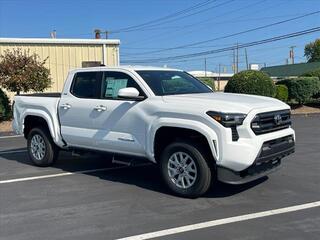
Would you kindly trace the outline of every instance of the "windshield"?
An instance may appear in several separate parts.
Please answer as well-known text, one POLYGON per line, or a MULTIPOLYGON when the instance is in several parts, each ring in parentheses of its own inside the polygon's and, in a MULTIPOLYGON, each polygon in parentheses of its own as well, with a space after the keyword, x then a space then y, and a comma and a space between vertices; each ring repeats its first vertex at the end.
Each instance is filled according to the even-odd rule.
POLYGON ((185 72, 179 71, 168 71, 146 70, 136 71, 144 80, 149 86, 151 88, 155 95, 161 96, 168 95, 184 94, 201 93, 209 93, 213 91, 200 81, 192 76, 185 72))

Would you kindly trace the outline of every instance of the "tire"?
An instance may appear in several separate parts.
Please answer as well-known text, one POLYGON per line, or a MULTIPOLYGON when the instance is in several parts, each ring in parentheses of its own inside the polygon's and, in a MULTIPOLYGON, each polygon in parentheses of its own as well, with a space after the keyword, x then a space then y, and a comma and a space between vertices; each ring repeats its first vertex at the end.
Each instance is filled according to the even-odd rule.
POLYGON ((48 130, 42 127, 38 127, 40 128, 34 128, 29 132, 27 142, 27 146, 28 154, 30 159, 34 164, 35 165, 41 167, 47 167, 52 165, 55 161, 56 160, 59 153, 58 148, 53 141, 50 134, 48 130))
POLYGON ((165 183, 170 190, 175 194, 182 197, 189 198, 196 198, 202 195, 209 189, 211 182, 212 177, 212 173, 208 163, 205 159, 205 155, 201 148, 192 143, 178 141, 170 144, 164 149, 160 157, 160 162, 159 162, 161 174, 165 183), (186 159, 186 164, 178 164, 179 160, 186 159), (185 171, 189 170, 187 174, 185 171))

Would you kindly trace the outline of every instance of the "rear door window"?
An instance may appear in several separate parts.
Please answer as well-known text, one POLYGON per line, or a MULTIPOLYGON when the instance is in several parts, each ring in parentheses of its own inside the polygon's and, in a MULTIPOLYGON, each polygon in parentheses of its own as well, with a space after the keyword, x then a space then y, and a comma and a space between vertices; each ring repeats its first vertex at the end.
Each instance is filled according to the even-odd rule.
POLYGON ((75 76, 73 82, 71 90, 71 93, 75 96, 81 98, 89 98, 96 99, 100 98, 101 83, 102 77, 102 72, 77 72, 75 76))

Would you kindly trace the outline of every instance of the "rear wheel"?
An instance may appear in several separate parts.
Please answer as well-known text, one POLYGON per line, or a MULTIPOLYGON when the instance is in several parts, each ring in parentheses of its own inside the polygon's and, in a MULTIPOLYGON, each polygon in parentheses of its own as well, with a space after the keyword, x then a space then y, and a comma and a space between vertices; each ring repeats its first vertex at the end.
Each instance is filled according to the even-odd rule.
POLYGON ((48 130, 40 127, 41 128, 35 128, 30 131, 28 135, 27 145, 29 158, 30 158, 33 163, 37 166, 45 167, 48 166, 52 165, 55 161, 57 157, 59 152, 57 147, 54 143, 48 130))
POLYGON ((207 191, 210 186, 211 182, 211 176, 212 174, 209 165, 205 159, 205 155, 201 149, 201 148, 192 143, 182 142, 175 142, 170 144, 166 147, 161 155, 160 160, 160 168, 163 179, 166 184, 171 191, 176 194, 183 197, 191 198, 195 198, 202 195, 207 191))

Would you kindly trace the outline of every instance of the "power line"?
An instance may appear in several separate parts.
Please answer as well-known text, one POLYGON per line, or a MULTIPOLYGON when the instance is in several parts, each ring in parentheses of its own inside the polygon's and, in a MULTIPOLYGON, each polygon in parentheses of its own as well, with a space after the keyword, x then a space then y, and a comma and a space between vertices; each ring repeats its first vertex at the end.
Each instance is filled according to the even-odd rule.
MULTIPOLYGON (((190 49, 202 49, 218 47, 223 47, 232 46, 235 44, 218 44, 214 45, 198 46, 190 47, 190 49)), ((122 50, 121 55, 122 56, 130 56, 134 57, 138 55, 141 55, 134 52, 123 52, 122 50)), ((159 56, 164 56, 164 54, 169 55, 171 55, 171 53, 154 53, 156 54, 152 54, 152 56, 158 55, 159 56)), ((157 48, 157 50, 164 49, 166 48, 157 48)), ((143 48, 135 48, 138 49, 145 49, 143 48)))
MULTIPOLYGON (((258 52, 258 54, 256 53, 254 54, 250 54, 251 57, 267 56, 270 55, 265 53, 261 53, 262 50, 268 50, 283 49, 287 49, 288 47, 287 43, 286 45, 281 46, 277 46, 257 48, 250 50, 251 53, 254 52, 258 52)), ((201 58, 191 58, 179 60, 167 60, 166 62, 182 63, 186 62, 190 62, 194 61, 198 62, 203 60, 202 56, 201 58)), ((228 57, 232 58, 232 54, 227 55, 229 54, 223 53, 225 54, 210 56, 212 57, 206 57, 207 60, 211 59, 224 58, 228 57)), ((124 59, 123 63, 124 62, 130 61, 130 60, 131 59, 124 59)), ((241 54, 238 56, 245 57, 245 55, 241 54)), ((230 44, 227 46, 234 46, 234 44, 230 44)), ((270 54, 274 55, 274 53, 270 52, 270 54)), ((131 60, 132 61, 134 61, 135 60, 131 60)), ((231 64, 230 66, 232 66, 231 64)))
MULTIPOLYGON (((229 1, 215 5, 211 7, 197 11, 198 12, 191 13, 187 15, 179 17, 169 20, 159 23, 151 25, 150 25, 146 28, 150 27, 153 27, 169 23, 183 19, 188 17, 202 13, 210 10, 230 3, 236 0, 229 0, 229 1)), ((120 32, 125 32, 138 31, 145 30, 144 26, 143 28, 139 28, 123 31, 120 32)))
MULTIPOLYGON (((147 27, 154 26, 149 24, 154 24, 159 25, 164 23, 166 23, 162 21, 166 21, 171 18, 175 18, 179 16, 203 7, 219 0, 206 0, 206 1, 196 4, 190 7, 168 15, 140 24, 118 29, 105 31, 101 31, 101 33, 112 33, 112 34, 125 32, 136 31, 137 29, 141 30, 145 27, 147 27)), ((90 35, 92 34, 86 33, 84 34, 78 34, 76 35, 83 36, 90 35)), ((198 12, 190 14, 191 15, 197 14, 203 11, 207 11, 205 9, 198 12)), ((177 21, 174 19, 170 21, 177 21)), ((212 6, 210 9, 213 8, 212 6)), ((230 0, 233 1, 235 0, 230 0)))
POLYGON ((137 55, 152 54, 154 53, 168 51, 173 50, 190 47, 191 46, 199 45, 210 42, 223 39, 232 37, 251 32, 278 25, 292 21, 311 16, 320 13, 320 11, 316 11, 314 12, 308 13, 300 16, 284 20, 265 25, 250 29, 235 33, 226 35, 219 37, 202 41, 192 43, 169 48, 161 50, 152 51, 140 53, 137 53, 137 55))
MULTIPOLYGON (((263 20, 271 19, 288 17, 297 16, 301 14, 302 13, 296 13, 294 14, 279 15, 273 16, 268 16, 264 17, 252 18, 238 19, 240 18, 248 15, 243 15, 229 20, 225 20, 217 22, 214 22, 215 26, 218 25, 223 24, 245 22, 249 22, 263 20)), ((154 28, 146 28, 142 30, 145 31, 164 30, 166 30, 171 29, 176 31, 177 30, 183 30, 186 28, 190 27, 195 26, 199 27, 199 23, 200 24, 204 22, 209 22, 208 19, 203 21, 202 21, 186 25, 178 26, 170 26, 154 28)), ((214 16, 214 20, 215 19, 222 16, 220 15, 216 15, 218 16, 214 16)), ((261 2, 258 2, 256 3, 251 5, 255 5, 257 4, 261 2)), ((234 12, 240 10, 238 9, 233 11, 231 12, 234 12)), ((200 27, 206 27, 205 25, 201 25, 200 27)), ((266 0, 262 0, 264 1, 260 1, 263 2, 266 0)), ((135 32, 138 31, 140 30, 136 30, 135 32)), ((248 7, 244 7, 242 8, 246 8, 248 7)), ((212 20, 212 18, 209 19, 212 20)))
MULTIPOLYGON (((124 46, 126 47, 122 47, 122 49, 129 49, 138 50, 145 49, 160 50, 167 49, 167 48, 151 47, 128 47, 124 46)), ((233 44, 214 44, 216 45, 211 45, 199 46, 189 47, 192 48, 201 48, 216 47, 226 46, 230 46, 233 44)), ((136 53, 131 53, 134 54, 136 53)))
MULTIPOLYGON (((263 1, 256 2, 252 4, 249 4, 245 6, 227 12, 219 15, 214 15, 214 16, 207 19, 190 24, 178 27, 180 28, 173 33, 175 33, 183 31, 187 28, 193 27, 194 26, 198 26, 196 27, 201 28, 202 25, 203 27, 203 23, 211 21, 213 19, 222 18, 225 16, 234 12, 238 12, 242 10, 243 9, 247 9, 253 6, 261 3, 267 1, 265 0, 261 0, 263 1)), ((137 43, 141 44, 141 41, 147 41, 147 42, 160 36, 164 35, 169 36, 167 35, 173 32, 171 31, 166 31, 166 32, 150 36, 151 37, 137 41, 132 42, 129 44, 133 44, 137 43)), ((219 22, 218 23, 219 25, 219 22)))
MULTIPOLYGON (((191 66, 197 65, 200 69, 201 68, 203 59, 203 57, 198 57, 200 58, 192 58, 180 60, 169 60, 165 62, 171 66, 178 66, 181 68, 185 68, 185 63, 187 63, 191 62, 191 66)), ((284 45, 286 46, 274 46, 270 47, 256 48, 250 51, 251 52, 255 52, 259 51, 259 53, 257 54, 251 54, 249 55, 254 58, 251 59, 255 59, 258 56, 264 56, 264 57, 269 55, 260 52, 261 50, 272 49, 281 49, 288 48, 288 44, 284 45)), ((216 60, 222 58, 227 58, 232 59, 232 54, 222 53, 224 54, 219 55, 215 55, 208 57, 207 55, 206 58, 208 60, 212 59, 216 60)), ((284 60, 282 60, 284 59, 275 61, 274 58, 270 58, 274 60, 272 61, 271 62, 269 58, 268 65, 282 62, 283 64, 284 60)), ((213 62, 210 62, 209 65, 216 65, 221 64, 221 60, 213 62)), ((252 61, 253 63, 262 64, 266 64, 266 62, 262 62, 262 63, 258 60, 254 60, 252 61)), ((233 64, 223 64, 223 66, 229 66, 231 70, 233 66, 233 64)), ((305 57, 301 56, 297 56, 295 57, 305 61, 305 57)), ((270 52, 271 55, 272 53, 272 57, 276 57, 273 55, 275 54, 270 52)), ((244 57, 246 56, 244 55, 238 55, 244 57)), ((239 63, 242 63, 240 60, 239 63)), ((247 63, 245 62, 247 61, 243 62, 243 63, 247 63)))
MULTIPOLYGON (((135 31, 158 30, 172 28, 180 30, 201 24, 225 15, 235 12, 239 12, 239 10, 246 9, 259 4, 266 1, 267 0, 261 0, 263 1, 256 2, 234 10, 228 12, 223 14, 214 16, 204 20, 190 24, 182 26, 165 27, 153 28, 149 28, 152 26, 145 26, 144 28, 136 29, 125 31, 119 31, 127 28, 124 28, 116 30, 108 31, 109 34, 116 34, 134 31, 135 31)), ((200 7, 202 7, 213 2, 218 0, 207 0, 207 1, 197 4, 189 8, 192 8, 196 6, 198 7, 197 8, 191 9, 188 11, 194 10, 200 7), (200 6, 197 6, 200 5, 200 4, 204 4, 200 6)), ((229 2, 221 3, 220 5, 216 5, 211 7, 192 14, 189 15, 192 15, 197 14, 203 11, 206 11, 216 7, 224 5, 236 0, 230 0, 229 2)), ((70 37, 71 36, 92 36, 92 33, 82 33, 73 35, 69 34, 63 34, 62 32, 62 36, 70 37)), ((231 22, 233 22, 233 20, 228 20, 226 21, 218 22, 215 24, 221 24, 231 22)), ((242 21, 248 21, 264 19, 265 18, 260 18, 258 19, 246 19, 242 21)), ((171 17, 177 17, 177 14, 185 10, 181 10, 181 11, 169 15, 174 15, 171 17)), ((276 16, 272 17, 267 17, 270 18, 274 18, 285 17, 283 16, 276 16)), ((159 35, 154 35, 150 37, 153 38, 151 37, 156 37, 159 35)), ((162 17, 161 19, 167 19, 166 17, 162 17)), ((101 31, 101 33, 106 33, 105 31, 101 31)), ((272 7, 275 7, 273 3, 272 7)), ((126 27, 129 28, 134 27, 132 26, 130 27, 126 27)), ((152 20, 152 21, 156 21, 157 19, 156 20, 152 20)), ((141 43, 141 40, 138 42, 141 43)), ((291 15, 287 15, 285 16, 289 16, 291 15)), ((164 34, 160 34, 160 36, 162 35, 164 34)), ((148 40, 150 40, 149 36, 148 40)), ((292 13, 291 16, 293 15, 292 13)), ((175 19, 178 20, 180 19, 175 19)))
POLYGON ((243 44, 238 44, 237 46, 229 47, 218 49, 206 51, 194 53, 182 55, 168 57, 162 58, 149 59, 141 60, 135 60, 129 61, 128 59, 126 62, 144 63, 147 62, 155 62, 179 59, 190 58, 200 56, 213 54, 222 52, 231 51, 237 48, 239 49, 242 48, 254 46, 282 40, 285 39, 296 37, 316 32, 320 31, 320 27, 315 27, 313 28, 307 29, 300 31, 287 34, 274 37, 256 41, 243 44))
POLYGON ((127 31, 131 29, 135 29, 159 22, 172 18, 179 16, 197 9, 217 1, 218 0, 206 0, 206 1, 196 4, 188 8, 170 14, 153 20, 148 21, 144 23, 131 26, 114 30, 111 32, 115 33, 120 32, 127 31))

